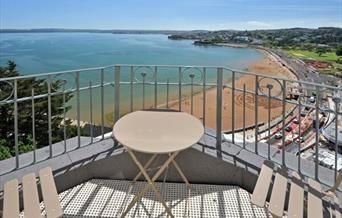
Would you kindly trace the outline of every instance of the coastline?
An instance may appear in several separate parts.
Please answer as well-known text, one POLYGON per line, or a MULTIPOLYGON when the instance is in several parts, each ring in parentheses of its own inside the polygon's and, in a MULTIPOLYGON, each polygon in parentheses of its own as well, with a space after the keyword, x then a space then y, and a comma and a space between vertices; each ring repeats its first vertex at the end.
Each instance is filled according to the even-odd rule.
POLYGON ((244 44, 230 43, 214 43, 214 45, 225 47, 238 48, 248 48, 249 46, 248 44, 244 44))
MULTIPOLYGON (((289 69, 281 63, 278 57, 276 57, 271 53, 266 50, 257 49, 264 54, 264 58, 253 63, 248 66, 248 72, 257 72, 266 76, 273 76, 297 80, 297 76, 289 69)), ((206 107, 205 122, 206 127, 216 129, 216 89, 208 89, 205 94, 206 107)), ((222 123, 222 130, 226 131, 230 131, 232 126, 232 93, 230 88, 225 88, 223 94, 222 123)), ((235 91, 234 99, 235 103, 235 128, 241 128, 243 125, 243 92, 235 91)), ((246 113, 245 126, 252 126, 255 122, 255 117, 254 104, 255 100, 253 94, 246 93, 246 100, 245 105, 246 113)), ((245 83, 246 89, 254 92, 255 88, 255 77, 251 75, 240 75, 235 81, 235 87, 242 90, 245 83)), ((259 96, 258 99, 258 123, 266 123, 268 120, 268 98, 259 96)), ((204 92, 193 95, 193 115, 203 121, 203 106, 204 92)), ((281 101, 271 99, 271 118, 272 120, 278 117, 282 114, 282 106, 281 101)), ((279 85, 275 80, 268 79, 264 84, 259 84, 262 89, 266 84, 271 84, 274 86, 273 93, 279 93, 281 87, 279 85)), ((182 110, 189 113, 191 112, 191 108, 190 97, 181 101, 182 110)), ((169 103, 169 109, 178 109, 180 101, 176 100, 169 103)), ((293 106, 286 104, 286 110, 291 110, 293 106)), ((163 103, 161 106, 166 107, 163 103)))

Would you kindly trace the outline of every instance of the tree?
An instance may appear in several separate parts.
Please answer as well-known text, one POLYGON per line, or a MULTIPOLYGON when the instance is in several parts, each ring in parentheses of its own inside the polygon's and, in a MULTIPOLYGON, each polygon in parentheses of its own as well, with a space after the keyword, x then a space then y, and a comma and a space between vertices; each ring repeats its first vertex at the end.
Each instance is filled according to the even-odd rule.
MULTIPOLYGON (((13 92, 14 86, 12 81, 5 82, 0 82, 0 159, 8 158, 9 152, 11 155, 15 155, 14 148, 14 103, 5 101, 14 99, 13 92)), ((32 150, 33 145, 32 136, 32 100, 26 100, 18 103, 18 137, 19 141, 18 145, 20 154, 32 150)), ((48 145, 48 103, 47 96, 43 98, 35 99, 35 122, 36 144, 37 148, 48 145)), ((61 94, 51 97, 51 113, 52 141, 55 142, 63 140, 63 126, 61 123, 63 119, 63 95, 61 94)), ((33 88, 36 96, 46 94, 48 93, 48 85, 45 79, 27 78, 29 79, 21 79, 17 80, 17 93, 18 99, 26 97, 30 97, 33 88)), ((15 63, 10 60, 5 67, 0 67, 0 78, 4 78, 20 76, 15 63)), ((64 83, 61 80, 51 81, 51 86, 53 90, 60 90, 64 83)), ((66 102, 72 98, 72 94, 66 93, 65 98, 66 102)), ((72 107, 68 106, 64 109, 67 111, 72 107)), ((70 125, 66 124, 69 129, 70 125)))
POLYGON ((342 45, 341 45, 337 47, 336 52, 337 57, 338 56, 342 56, 342 45))
POLYGON ((327 52, 327 49, 322 47, 320 47, 316 49, 316 54, 317 52, 320 57, 323 56, 321 55, 327 52))

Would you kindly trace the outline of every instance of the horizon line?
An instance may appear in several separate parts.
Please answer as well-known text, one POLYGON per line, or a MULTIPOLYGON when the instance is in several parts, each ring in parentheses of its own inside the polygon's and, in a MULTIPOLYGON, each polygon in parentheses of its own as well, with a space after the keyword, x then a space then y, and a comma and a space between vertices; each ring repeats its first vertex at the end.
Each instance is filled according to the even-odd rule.
POLYGON ((333 28, 342 29, 342 27, 334 26, 323 26, 315 28, 305 27, 301 27, 297 26, 299 27, 278 28, 270 28, 250 29, 218 29, 214 30, 210 29, 106 29, 86 28, 57 28, 53 27, 31 28, 0 28, 0 32, 5 31, 28 31, 45 30, 56 31, 60 30, 64 30, 69 31, 67 30, 76 31, 173 31, 177 32, 184 31, 188 32, 193 31, 244 31, 248 30, 249 31, 266 30, 271 30, 302 29, 310 29, 315 30, 313 29, 328 28, 333 28))

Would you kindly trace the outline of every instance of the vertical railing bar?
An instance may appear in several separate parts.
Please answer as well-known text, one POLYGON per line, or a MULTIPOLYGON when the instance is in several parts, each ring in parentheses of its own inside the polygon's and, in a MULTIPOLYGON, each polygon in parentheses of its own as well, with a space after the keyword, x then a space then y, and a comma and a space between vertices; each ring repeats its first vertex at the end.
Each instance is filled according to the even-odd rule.
POLYGON ((18 143, 19 145, 18 138, 18 105, 17 101, 18 97, 17 83, 17 79, 15 79, 14 82, 14 137, 15 145, 16 165, 16 169, 20 168, 19 167, 19 154, 18 143))
POLYGON ((32 135, 33 151, 33 163, 36 163, 36 148, 37 148, 36 144, 36 140, 35 125, 35 104, 34 97, 35 93, 34 88, 32 88, 31 93, 31 104, 32 102, 31 110, 32 118, 31 116, 32 120, 32 135))
POLYGON ((89 107, 90 113, 90 131, 91 141, 91 145, 93 142, 93 107, 92 92, 92 83, 93 82, 89 81, 89 95, 90 109, 89 107))
POLYGON ((231 119, 232 123, 231 122, 232 129, 232 143, 235 143, 235 71, 232 71, 232 121, 231 119))
POLYGON ((48 76, 48 134, 49 150, 49 158, 51 158, 53 154, 52 153, 52 128, 51 121, 52 117, 51 113, 51 76, 48 76))
POLYGON ((300 115, 302 108, 301 96, 299 96, 298 101, 298 112, 299 110, 298 117, 298 123, 299 121, 298 125, 299 131, 298 148, 298 172, 301 172, 301 157, 300 159, 301 153, 301 117, 300 115))
POLYGON ((193 85, 194 77, 191 77, 191 114, 193 114, 193 85))
MULTIPOLYGON (((115 81, 114 87, 115 91, 114 100, 115 104, 114 113, 114 123, 118 121, 120 117, 120 84, 121 68, 119 65, 115 65, 114 76, 114 83, 115 81)), ((114 146, 116 146, 118 145, 118 141, 116 140, 114 140, 114 146)))
POLYGON ((319 164, 318 159, 319 139, 319 98, 320 100, 319 86, 316 86, 316 95, 315 112, 315 147, 315 179, 318 180, 318 162, 319 164))
POLYGON ((104 70, 102 67, 101 72, 101 129, 102 141, 104 138, 104 70))
POLYGON ((243 147, 245 150, 246 140, 246 132, 245 128, 246 124, 246 103, 245 105, 246 99, 246 85, 244 82, 243 89, 243 147))
POLYGON ((271 86, 269 86, 268 89, 268 157, 269 161, 271 159, 270 155, 271 139, 271 86))
POLYGON ((203 71, 203 106, 202 104, 203 108, 203 110, 202 108, 203 111, 202 120, 204 128, 206 125, 205 121, 206 123, 206 69, 204 66, 203 71))
POLYGON ((179 94, 178 98, 179 106, 179 111, 183 110, 182 109, 182 69, 183 68, 179 67, 179 94))
POLYGON ((134 68, 132 65, 130 68, 130 111, 133 112, 133 94, 134 90, 133 88, 134 72, 134 68))
POLYGON ((283 80, 282 88, 283 93, 282 100, 282 165, 285 165, 285 123, 286 115, 285 117, 286 109, 286 90, 287 92, 286 84, 286 80, 283 80))
POLYGON ((143 84, 142 85, 142 106, 144 110, 145 108, 145 75, 142 80, 143 84))
POLYGON ((63 94, 62 98, 63 104, 63 136, 64 152, 63 152, 64 154, 67 150, 66 137, 67 139, 66 126, 66 97, 65 88, 65 84, 63 84, 63 94))
POLYGON ((339 103, 340 99, 336 98, 334 104, 335 102, 335 162, 334 177, 334 181, 336 181, 337 177, 337 160, 338 156, 337 158, 338 150, 338 121, 339 107, 339 103))
POLYGON ((80 134, 81 136, 80 127, 80 73, 78 70, 76 73, 76 90, 77 106, 77 142, 78 140, 77 148, 80 148, 81 146, 81 139, 80 134))
POLYGON ((222 100, 223 80, 223 68, 218 68, 217 71, 217 90, 216 109, 216 143, 217 155, 220 159, 222 156, 221 152, 222 134, 222 100))
POLYGON ((115 68, 115 97, 114 95, 115 101, 115 118, 114 116, 115 121, 113 122, 116 122, 120 117, 120 73, 121 69, 119 65, 116 65, 115 68))
POLYGON ((167 80, 166 95, 166 108, 169 109, 169 77, 167 80))
POLYGON ((258 154, 258 95, 259 81, 259 77, 257 74, 255 77, 255 153, 258 154))
POLYGON ((157 108, 157 104, 158 98, 157 93, 158 89, 157 82, 158 78, 157 77, 157 66, 155 66, 154 71, 154 79, 155 77, 154 86, 154 107, 157 108))

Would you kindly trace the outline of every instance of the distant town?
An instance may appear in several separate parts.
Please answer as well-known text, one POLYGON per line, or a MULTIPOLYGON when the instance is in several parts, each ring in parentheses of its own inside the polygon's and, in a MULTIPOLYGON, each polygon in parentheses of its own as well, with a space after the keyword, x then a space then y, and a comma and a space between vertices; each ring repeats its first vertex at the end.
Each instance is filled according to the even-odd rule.
POLYGON ((170 35, 169 39, 177 40, 184 39, 189 39, 194 40, 194 45, 222 45, 240 47, 254 46, 275 49, 282 52, 287 56, 295 58, 305 62, 306 66, 320 73, 331 75, 342 78, 342 28, 330 27, 322 27, 317 29, 298 28, 271 30, 267 30, 239 31, 229 30, 202 32, 190 32, 170 35))

